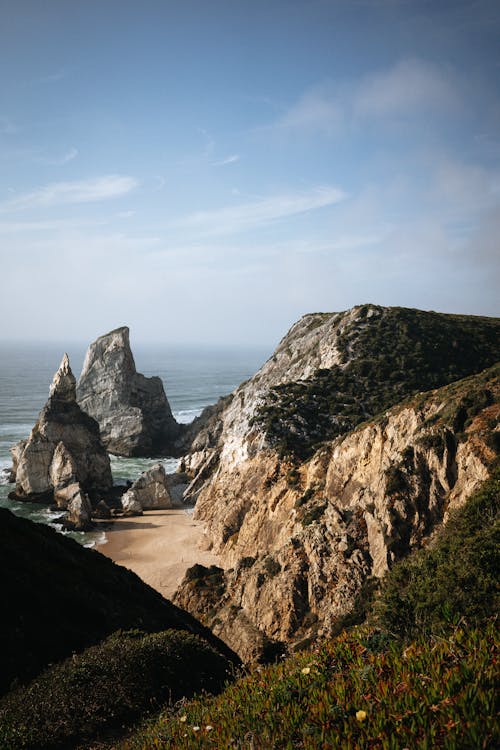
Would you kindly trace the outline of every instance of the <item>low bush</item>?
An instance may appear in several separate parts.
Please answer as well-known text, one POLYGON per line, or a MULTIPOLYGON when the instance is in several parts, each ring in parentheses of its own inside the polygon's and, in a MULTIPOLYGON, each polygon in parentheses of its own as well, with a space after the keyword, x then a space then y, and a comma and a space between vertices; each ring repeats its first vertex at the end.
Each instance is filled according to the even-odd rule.
POLYGON ((139 631, 118 632, 99 645, 48 669, 29 684, 10 693, 0 701, 0 747, 12 750, 37 750, 72 747, 78 743, 85 744, 86 740, 121 732, 125 726, 165 704, 202 691, 219 692, 230 676, 228 661, 197 636, 171 630, 154 634, 145 634, 139 631))
POLYGON ((471 624, 478 624, 499 611, 500 595, 498 584, 498 572, 500 568, 500 469, 497 468, 491 477, 467 502, 464 507, 453 514, 432 548, 417 552, 395 566, 384 579, 376 610, 381 626, 396 635, 411 638, 426 632, 440 632, 462 619, 471 624))

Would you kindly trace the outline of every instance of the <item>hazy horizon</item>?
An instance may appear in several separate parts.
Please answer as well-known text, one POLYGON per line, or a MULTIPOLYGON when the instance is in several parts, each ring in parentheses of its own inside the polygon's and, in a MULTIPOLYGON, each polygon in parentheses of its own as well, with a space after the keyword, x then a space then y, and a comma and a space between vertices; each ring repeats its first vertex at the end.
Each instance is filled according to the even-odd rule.
POLYGON ((500 280, 500 6, 493 0, 281 0, 182 2, 115 0, 68 3, 63 0, 0 2, 0 253, 3 287, 0 299, 0 341, 89 342, 119 325, 129 325, 133 346, 151 344, 274 348, 299 317, 315 311, 341 311, 366 302, 454 313, 499 316, 500 280))

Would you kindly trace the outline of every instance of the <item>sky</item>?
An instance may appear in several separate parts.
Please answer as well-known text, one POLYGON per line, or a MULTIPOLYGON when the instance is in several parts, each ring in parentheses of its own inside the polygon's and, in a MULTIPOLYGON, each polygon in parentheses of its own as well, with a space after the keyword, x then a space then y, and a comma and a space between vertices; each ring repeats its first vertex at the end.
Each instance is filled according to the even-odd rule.
POLYGON ((89 341, 118 325, 129 325, 134 342, 238 346, 275 345, 296 320, 308 312, 340 311, 367 302, 482 315, 500 315, 500 3, 496 0, 145 0, 0 0, 0 340, 89 341))

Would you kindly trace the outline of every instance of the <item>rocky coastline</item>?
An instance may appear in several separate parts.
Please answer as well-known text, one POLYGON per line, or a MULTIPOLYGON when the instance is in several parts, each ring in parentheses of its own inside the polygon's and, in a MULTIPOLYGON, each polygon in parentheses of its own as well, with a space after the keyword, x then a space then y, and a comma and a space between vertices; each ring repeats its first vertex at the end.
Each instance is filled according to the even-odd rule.
POLYGON ((498 451, 500 392, 499 320, 363 305, 341 313, 307 315, 296 323, 282 340, 273 355, 254 376, 187 426, 176 424, 160 381, 137 374, 126 327, 113 330, 90 345, 78 386, 65 356, 50 388, 49 399, 28 439, 13 447, 14 497, 51 503, 67 512, 66 526, 86 529, 97 519, 139 516, 195 506, 193 520, 203 528, 203 548, 215 555, 216 563, 193 565, 175 593, 174 601, 199 619, 247 662, 265 659, 288 648, 298 648, 336 632, 370 582, 382 578, 395 563, 430 542, 449 516, 489 475, 498 451), (108 452, 124 456, 180 456, 179 471, 169 475, 159 462, 126 488, 112 488, 108 452))

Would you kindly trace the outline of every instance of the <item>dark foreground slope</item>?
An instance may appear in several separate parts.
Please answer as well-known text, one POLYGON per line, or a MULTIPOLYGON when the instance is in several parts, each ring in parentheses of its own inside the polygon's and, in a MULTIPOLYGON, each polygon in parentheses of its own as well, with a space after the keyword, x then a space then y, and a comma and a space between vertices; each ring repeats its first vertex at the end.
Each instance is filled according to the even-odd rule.
POLYGON ((0 508, 0 565, 2 584, 3 613, 0 622, 0 693, 6 692, 14 680, 26 681, 50 663, 58 661, 100 641, 119 629, 139 628, 144 631, 151 632, 173 629, 198 635, 234 663, 238 661, 236 656, 218 639, 192 617, 163 598, 131 572, 95 551, 84 548, 48 527, 16 517, 9 511, 0 508))

